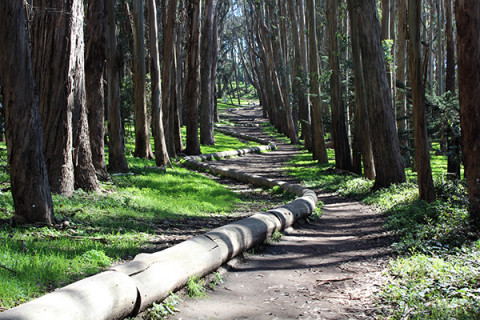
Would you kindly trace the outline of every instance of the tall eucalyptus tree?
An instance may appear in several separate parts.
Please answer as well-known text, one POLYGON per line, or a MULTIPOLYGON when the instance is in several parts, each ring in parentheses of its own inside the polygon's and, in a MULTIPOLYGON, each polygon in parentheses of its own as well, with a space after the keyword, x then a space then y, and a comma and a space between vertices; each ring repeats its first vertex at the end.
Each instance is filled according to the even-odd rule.
POLYGON ((480 97, 480 2, 473 0, 456 1, 457 43, 458 69, 459 101, 460 103, 460 117, 462 132, 464 160, 464 167, 468 193, 470 201, 469 211, 470 217, 478 230, 480 226, 480 140, 480 109, 479 105, 480 97))
POLYGON ((39 110, 39 100, 36 92, 26 25, 23 2, 16 0, 5 0, 0 2, 0 41, 4 44, 10 44, 0 46, 0 82, 5 112, 7 147, 10 170, 11 189, 15 210, 15 220, 19 222, 54 224, 53 207, 43 149, 42 140, 43 136, 41 120, 39 110))
POLYGON ((391 97, 391 93, 386 74, 383 48, 381 44, 380 25, 377 15, 376 6, 376 1, 372 0, 348 0, 348 7, 351 15, 357 15, 357 27, 361 52, 367 98, 369 109, 369 119, 376 175, 375 184, 375 188, 387 187, 393 183, 400 183, 406 180, 395 123, 395 116, 391 97))
POLYGON ((150 142, 150 134, 147 115, 146 92, 146 72, 145 49, 145 30, 144 7, 144 0, 134 0, 133 14, 134 28, 134 103, 135 125, 135 147, 134 156, 142 158, 153 158, 153 155, 150 142))

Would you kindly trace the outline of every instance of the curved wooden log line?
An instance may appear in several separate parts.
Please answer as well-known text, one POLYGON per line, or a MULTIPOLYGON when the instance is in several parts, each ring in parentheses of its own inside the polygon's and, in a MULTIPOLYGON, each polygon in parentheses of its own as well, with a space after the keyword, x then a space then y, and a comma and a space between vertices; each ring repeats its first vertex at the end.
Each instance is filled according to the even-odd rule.
MULTIPOLYGON (((131 261, 114 267, 107 271, 79 281, 12 309, 0 313, 0 319, 20 320, 29 319, 76 319, 80 320, 121 319, 130 315, 134 315, 150 306, 153 302, 165 299, 171 292, 183 287, 191 276, 203 276, 213 271, 235 256, 262 242, 276 230, 281 230, 293 224, 297 219, 307 216, 313 212, 317 203, 317 196, 314 192, 301 186, 245 173, 235 170, 225 170, 197 160, 214 159, 231 153, 225 152, 214 155, 205 155, 185 158, 187 164, 197 169, 210 171, 216 174, 236 179, 240 181, 271 188, 277 186, 288 192, 295 194, 298 198, 288 204, 212 230, 203 235, 194 237, 170 248, 151 254, 139 254, 131 261)), ((259 152, 260 147, 253 147, 244 152, 259 152)), ((237 155, 245 153, 236 150, 237 155)))

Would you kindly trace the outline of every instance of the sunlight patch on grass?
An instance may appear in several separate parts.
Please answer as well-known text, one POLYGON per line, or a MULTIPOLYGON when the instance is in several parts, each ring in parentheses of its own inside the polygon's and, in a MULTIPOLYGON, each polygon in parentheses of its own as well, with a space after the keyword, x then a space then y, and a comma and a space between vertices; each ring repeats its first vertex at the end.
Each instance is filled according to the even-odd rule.
MULTIPOLYGON (((237 138, 219 132, 215 132, 214 134, 216 142, 215 145, 210 146, 206 145, 201 145, 200 148, 202 154, 206 154, 219 152, 233 150, 241 149, 249 147, 255 145, 255 144, 249 141, 241 141, 237 138)), ((185 140, 186 128, 182 126, 182 136, 184 140, 183 142, 185 146, 185 140)))

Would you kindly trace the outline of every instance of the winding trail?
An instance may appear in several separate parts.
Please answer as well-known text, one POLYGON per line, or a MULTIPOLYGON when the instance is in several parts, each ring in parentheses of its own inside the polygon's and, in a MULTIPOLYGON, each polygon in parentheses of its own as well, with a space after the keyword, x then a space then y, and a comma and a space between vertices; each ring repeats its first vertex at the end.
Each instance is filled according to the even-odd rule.
MULTIPOLYGON (((374 319, 375 305, 373 296, 384 280, 382 272, 388 263, 390 239, 382 227, 382 218, 375 210, 358 202, 316 190, 319 199, 325 203, 323 209, 324 215, 314 222, 302 221, 287 229, 279 242, 258 247, 253 254, 245 254, 242 259, 236 259, 223 268, 223 283, 217 285, 215 291, 209 291, 206 299, 193 300, 183 295, 183 302, 177 307, 182 310, 168 319, 314 319, 374 319)), ((227 168, 241 169, 245 172, 289 182, 295 182, 281 170, 287 161, 298 152, 298 147, 276 141, 279 150, 260 154, 250 154, 240 157, 216 161, 215 165, 227 168)), ((232 109, 227 116, 230 121, 240 124, 258 124, 265 121, 261 116, 261 109, 257 107, 232 109)), ((263 138, 268 138, 258 126, 238 126, 233 129, 237 132, 263 138)))

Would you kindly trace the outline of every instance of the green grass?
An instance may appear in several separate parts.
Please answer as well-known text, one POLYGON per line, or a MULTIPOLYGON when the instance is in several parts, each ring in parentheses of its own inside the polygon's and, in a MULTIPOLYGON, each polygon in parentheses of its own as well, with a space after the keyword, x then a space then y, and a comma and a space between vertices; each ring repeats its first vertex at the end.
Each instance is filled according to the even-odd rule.
POLYGON ((228 109, 234 108, 234 106, 230 104, 222 102, 217 102, 217 107, 219 111, 229 110, 228 109))
POLYGON ((262 131, 265 133, 278 140, 285 143, 290 143, 290 139, 288 138, 283 134, 278 132, 278 130, 272 125, 268 123, 264 123, 262 127, 262 131))
POLYGON ((234 108, 238 107, 238 105, 245 106, 249 106, 253 104, 258 104, 258 98, 255 94, 251 94, 247 96, 245 96, 240 98, 240 105, 237 97, 232 98, 230 97, 226 97, 222 99, 217 99, 217 106, 219 110, 234 108))
MULTIPOLYGON (((102 184, 103 191, 98 193, 89 193, 79 190, 70 197, 53 196, 56 217, 68 219, 69 226, 65 228, 46 227, 42 228, 26 227, 13 227, 7 224, 0 225, 0 307, 9 308, 84 277, 96 273, 116 262, 133 256, 142 251, 153 248, 158 240, 157 236, 170 230, 158 229, 158 224, 168 219, 174 224, 175 219, 184 218, 203 220, 213 216, 219 219, 233 211, 238 203, 246 200, 235 193, 199 174, 189 171, 174 164, 174 168, 162 171, 155 167, 154 160, 137 159, 130 156, 133 146, 127 143, 129 170, 128 174, 112 176, 113 183, 102 184)), ((11 218, 14 210, 10 191, 0 192, 0 219, 11 218)), ((6 157, 3 150, 5 145, 0 145, 0 166, 5 168, 6 157)), ((225 149, 229 142, 223 141, 225 149)))
POLYGON ((456 182, 446 180, 445 175, 447 164, 446 157, 432 154, 431 162, 437 200, 430 204, 419 200, 415 173, 410 169, 406 170, 408 182, 376 191, 372 190, 373 182, 354 174, 340 173, 332 168, 334 156, 329 149, 329 165, 320 165, 311 159, 311 154, 305 152, 297 156, 285 169, 308 187, 337 192, 343 196, 355 198, 378 208, 385 217, 385 226, 395 237, 396 241, 393 246, 399 256, 391 259, 388 272, 389 280, 378 296, 379 306, 383 311, 377 317, 383 319, 478 319, 480 315, 480 247, 479 234, 470 227, 467 210, 468 199, 464 181, 456 182))
POLYGON ((154 320, 163 319, 169 316, 174 314, 179 311, 176 307, 181 301, 181 300, 177 295, 170 291, 170 295, 164 300, 158 304, 154 302, 151 308, 147 309, 146 313, 143 319, 154 320))
MULTIPOLYGON (((436 154, 439 149, 440 151, 440 145, 438 142, 432 143, 432 149, 430 153, 432 158, 430 159, 432 171, 432 175, 434 179, 439 179, 441 178, 446 179, 447 165, 447 156, 442 154, 436 154)), ((411 169, 413 168, 407 168, 405 171, 408 180, 412 181, 416 181, 417 175, 416 177, 416 172, 411 169)), ((464 177, 463 165, 461 165, 461 177, 464 177)))
POLYGON ((199 277, 193 276, 192 276, 188 279, 187 284, 187 290, 189 297, 198 299, 199 298, 205 298, 206 296, 205 280, 199 277))
MULTIPOLYGON (((215 132, 214 134, 216 142, 214 146, 202 145, 200 147, 201 153, 204 154, 219 152, 231 150, 241 149, 249 147, 253 145, 251 141, 241 141, 237 138, 219 132, 215 132)), ((183 143, 185 144, 186 128, 182 126, 182 136, 184 139, 183 143)))
POLYGON ((222 275, 218 272, 214 272, 213 275, 214 276, 213 279, 209 282, 208 287, 212 290, 214 291, 215 290, 217 285, 220 284, 222 284, 224 281, 222 275))
POLYGON ((256 144, 249 141, 241 141, 237 138, 217 132, 215 132, 215 137, 216 141, 215 146, 211 146, 203 145, 201 147, 201 152, 205 154, 231 150, 241 149, 250 147, 256 144))
POLYGON ((391 260, 389 267, 390 280, 384 287, 381 297, 383 301, 383 315, 379 318, 386 319, 405 319, 408 313, 408 319, 478 319, 480 312, 479 294, 480 268, 478 262, 480 258, 480 242, 476 241, 473 245, 457 248, 457 252, 451 250, 447 253, 439 254, 426 254, 413 251, 410 255, 391 260))

